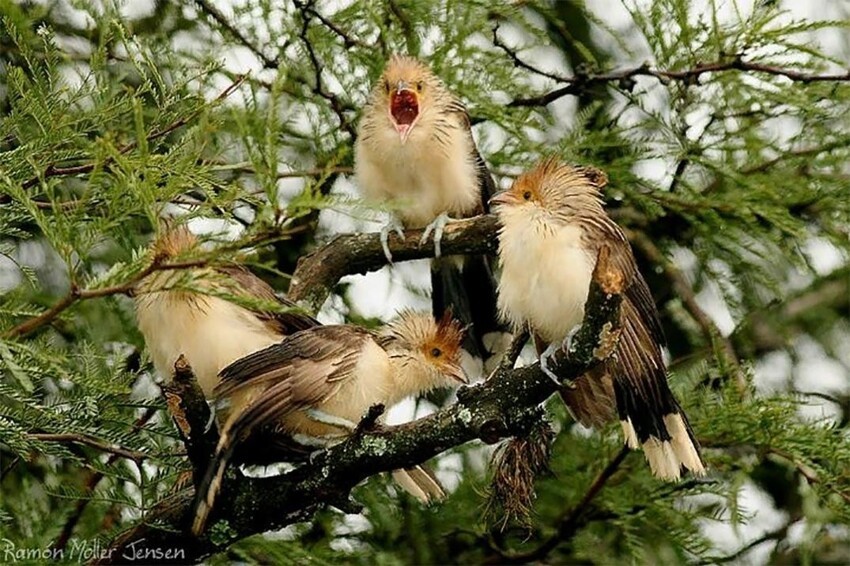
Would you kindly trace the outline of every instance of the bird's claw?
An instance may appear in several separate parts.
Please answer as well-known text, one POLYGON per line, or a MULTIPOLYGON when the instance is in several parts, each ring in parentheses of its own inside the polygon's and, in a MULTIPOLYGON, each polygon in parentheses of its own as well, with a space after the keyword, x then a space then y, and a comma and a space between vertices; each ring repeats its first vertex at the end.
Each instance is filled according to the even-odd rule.
POLYGON ((383 252, 389 263, 393 263, 392 255, 389 249, 389 245, 388 241, 390 232, 397 234, 400 239, 404 239, 404 228, 400 221, 394 215, 382 228, 380 232, 380 240, 383 252))
POLYGON ((549 368, 549 361, 558 349, 568 353, 570 350, 573 339, 581 327, 581 325, 577 325, 569 331, 567 335, 561 343, 551 343, 540 356, 540 367, 544 374, 555 382, 560 388, 575 389, 575 384, 571 381, 563 381, 549 368))
POLYGON ((544 374, 548 377, 559 387, 561 387, 562 383, 558 376, 549 368, 549 360, 557 349, 556 345, 552 342, 540 356, 540 367, 544 374))
POLYGON ((208 433, 214 425, 216 420, 216 415, 217 403, 210 403, 209 408, 210 412, 209 417, 204 427, 204 434, 208 433))
POLYGON ((421 238, 420 239, 420 246, 426 243, 432 232, 433 232, 433 237, 435 249, 435 257, 437 258, 441 257, 441 241, 446 224, 451 221, 451 219, 446 211, 438 216, 429 224, 425 228, 421 238))

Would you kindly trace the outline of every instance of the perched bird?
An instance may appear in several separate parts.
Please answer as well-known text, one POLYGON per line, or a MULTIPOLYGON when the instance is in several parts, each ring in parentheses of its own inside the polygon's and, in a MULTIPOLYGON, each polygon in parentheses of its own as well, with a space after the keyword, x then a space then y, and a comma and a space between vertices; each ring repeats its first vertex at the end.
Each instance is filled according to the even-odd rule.
MULTIPOLYGON (((221 480, 233 450, 259 430, 271 428, 285 432, 301 443, 322 447, 338 442, 355 430, 358 423, 371 407, 378 404, 390 406, 408 396, 419 394, 454 381, 465 384, 466 377, 460 363, 460 350, 463 334, 460 326, 447 315, 437 322, 430 314, 403 311, 398 318, 377 332, 350 325, 320 326, 298 332, 278 343, 235 362, 220 373, 222 381, 215 392, 238 404, 240 408, 232 410, 222 430, 214 458, 196 496, 196 509, 192 529, 196 535, 202 531, 221 485, 221 480)), ((441 494, 441 488, 423 469, 418 467, 393 474, 403 487, 423 491, 425 496, 441 494)))
MULTIPOLYGON (((285 335, 320 324, 286 299, 277 296, 270 286, 243 267, 235 265, 156 271, 142 280, 133 290, 138 326, 144 337, 156 370, 166 379, 172 376, 175 361, 182 353, 190 365, 205 396, 210 398, 218 382, 218 373, 230 363, 249 354, 281 341, 285 335), (278 312, 253 310, 227 300, 228 296, 250 299, 267 304, 279 303, 283 308, 278 312)), ((167 227, 154 243, 154 252, 161 260, 177 257, 197 248, 198 240, 185 226, 167 227)))
POLYGON ((624 276, 627 282, 622 305, 622 330, 616 352, 606 363, 582 376, 562 391, 562 396, 575 417, 585 425, 601 425, 619 415, 626 442, 632 448, 642 446, 653 473, 658 477, 671 480, 680 478, 682 466, 696 474, 705 472, 698 445, 686 416, 669 388, 661 349, 664 339, 656 307, 646 282, 639 272, 630 246, 623 232, 604 210, 600 190, 608 183, 604 172, 588 167, 571 167, 551 157, 517 179, 509 190, 497 194, 492 200, 500 221, 499 258, 502 269, 498 301, 499 313, 517 329, 529 326, 541 356, 541 367, 554 379, 547 363, 549 356, 569 341, 581 323, 598 252, 603 245, 609 247, 612 263, 624 276))
POLYGON ((363 113, 355 146, 355 175, 357 183, 366 200, 391 206, 392 219, 380 233, 387 260, 392 261, 387 242, 391 229, 401 234, 402 228, 425 228, 423 242, 433 233, 436 257, 432 262, 432 299, 435 317, 440 317, 449 307, 463 323, 472 325, 468 335, 470 352, 483 358, 493 349, 489 337, 485 345, 484 336, 501 330, 495 307, 496 283, 486 256, 470 256, 463 258, 441 258, 440 242, 445 224, 452 218, 469 218, 489 211, 488 201, 495 191, 495 184, 474 142, 469 117, 464 105, 424 63, 414 58, 395 55, 389 60, 383 73, 375 85, 363 113))

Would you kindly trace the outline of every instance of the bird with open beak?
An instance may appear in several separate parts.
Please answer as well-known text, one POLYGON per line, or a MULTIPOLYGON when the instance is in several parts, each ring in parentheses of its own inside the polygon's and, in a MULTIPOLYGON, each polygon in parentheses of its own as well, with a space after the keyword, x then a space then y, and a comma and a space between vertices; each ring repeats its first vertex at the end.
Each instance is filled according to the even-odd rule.
POLYGON ((594 168, 568 166, 551 157, 516 179, 511 188, 496 195, 491 201, 500 220, 499 259, 502 270, 499 289, 498 305, 500 312, 516 329, 529 328, 537 345, 542 369, 559 383, 548 366, 548 359, 558 348, 565 347, 581 323, 598 252, 602 246, 609 246, 612 264, 623 274, 627 282, 621 309, 621 333, 616 350, 609 360, 562 389, 562 396, 574 417, 583 424, 600 426, 619 415, 626 442, 631 449, 642 447, 654 475, 669 480, 679 479, 683 467, 698 475, 706 473, 697 442, 685 414, 669 388, 661 349, 664 339, 656 307, 647 284, 639 271, 630 245, 623 232, 604 210, 600 191, 607 183, 606 174, 594 168))
MULTIPOLYGON (((395 320, 376 332, 352 325, 321 326, 298 332, 278 343, 232 364, 221 372, 222 381, 215 393, 237 402, 241 409, 233 412, 223 427, 213 461, 196 495, 196 509, 192 529, 196 535, 202 532, 221 485, 222 478, 232 451, 244 440, 259 430, 271 428, 285 432, 302 443, 322 447, 341 441, 355 430, 358 423, 371 407, 378 404, 390 406, 411 395, 417 395, 453 382, 466 383, 466 376, 460 364, 460 351, 463 334, 460 325, 447 316, 437 321, 430 314, 404 311, 395 320)), ((394 478, 407 490, 420 490, 420 499, 442 498, 444 494, 438 483, 420 467, 394 472, 394 478)))
POLYGON ((402 235, 401 228, 424 228, 423 243, 433 233, 435 244, 435 258, 432 262, 432 298, 435 317, 450 308, 463 323, 472 325, 467 346, 483 358, 491 348, 485 346, 484 336, 501 330, 495 307, 495 279, 487 259, 484 255, 461 258, 441 258, 440 242, 444 227, 451 218, 466 218, 489 212, 488 201, 495 191, 495 184, 474 142, 469 117, 463 104, 423 62, 410 57, 395 55, 390 59, 372 91, 360 122, 355 148, 355 175, 357 183, 366 200, 391 207, 392 221, 380 231, 382 243, 387 260, 393 261, 387 243, 391 229, 402 235))

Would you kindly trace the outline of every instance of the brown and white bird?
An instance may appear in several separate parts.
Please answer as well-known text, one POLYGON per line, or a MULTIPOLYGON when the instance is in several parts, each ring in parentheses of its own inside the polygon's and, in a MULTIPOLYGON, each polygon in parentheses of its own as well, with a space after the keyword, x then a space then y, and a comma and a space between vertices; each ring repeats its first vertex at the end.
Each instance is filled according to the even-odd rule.
POLYGON ((547 366, 548 356, 570 339, 582 322, 592 274, 599 249, 604 245, 609 246, 612 264, 622 272, 628 282, 622 305, 622 331, 615 354, 606 363, 582 376, 562 391, 562 396, 576 419, 586 425, 601 425, 618 415, 628 447, 642 446, 653 473, 662 479, 679 479, 683 467, 698 475, 706 472, 698 446, 686 416, 669 388, 661 349, 664 339, 656 307, 647 284, 638 270, 630 245, 623 232, 604 210, 600 190, 608 183, 605 174, 594 168, 568 166, 551 157, 517 179, 509 190, 497 194, 492 200, 501 224, 499 236, 499 260, 502 268, 498 301, 500 313, 518 330, 528 326, 541 353, 541 367, 557 381, 547 366))
POLYGON ((482 357, 490 350, 484 342, 485 335, 501 330, 495 307, 496 284, 487 257, 441 258, 440 242, 445 224, 452 218, 469 218, 489 211, 488 201, 495 191, 495 184, 474 142, 469 117, 464 105, 424 63, 411 57, 395 55, 389 61, 372 91, 360 122, 355 148, 355 170, 356 182, 367 201, 391 207, 392 220, 380 233, 387 260, 392 261, 387 242, 391 229, 401 234, 402 228, 425 228, 423 242, 433 233, 436 257, 432 264, 432 303, 437 317, 450 308, 463 323, 472 325, 469 336, 476 354, 482 357))
MULTIPOLYGON (((167 380, 172 376, 175 361, 182 353, 190 365, 206 397, 210 398, 219 380, 218 373, 233 361, 281 341, 285 335, 320 324, 285 298, 278 297, 270 286, 242 266, 234 265, 156 271, 142 280, 134 289, 134 296, 138 326, 143 335, 156 370, 167 380), (226 297, 237 297, 271 305, 277 303, 282 308, 276 312, 253 310, 237 304, 226 297)), ((198 238, 183 225, 164 229, 153 245, 155 254, 162 260, 188 254, 199 246, 198 238)))
MULTIPOLYGON (((272 429, 282 432, 305 444, 324 446, 338 442, 355 430, 358 423, 371 407, 378 404, 390 406, 407 397, 455 382, 466 383, 466 377, 460 363, 460 351, 463 334, 460 325, 446 316, 437 322, 430 314, 403 311, 398 318, 377 332, 351 325, 319 326, 296 333, 279 343, 239 360, 221 372, 222 381, 215 393, 238 404, 240 409, 232 411, 221 432, 220 441, 204 482, 199 486, 192 530, 196 535, 202 531, 221 485, 221 480, 232 452, 244 440, 265 429, 272 429)), ((424 498, 442 495, 441 487, 420 467, 393 473, 405 489, 422 490, 424 498)))

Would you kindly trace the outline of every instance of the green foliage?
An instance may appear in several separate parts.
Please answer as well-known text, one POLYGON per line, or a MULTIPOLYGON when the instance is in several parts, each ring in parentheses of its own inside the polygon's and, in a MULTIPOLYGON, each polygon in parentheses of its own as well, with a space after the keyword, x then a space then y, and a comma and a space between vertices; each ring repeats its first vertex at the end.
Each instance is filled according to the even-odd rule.
MULTIPOLYGON (((236 239, 190 259, 247 261, 282 291, 298 257, 313 246, 322 212, 357 212, 341 180, 350 173, 358 112, 390 52, 422 55, 468 106, 482 153, 502 186, 548 152, 604 169, 611 180, 605 196, 613 217, 676 262, 672 270, 634 240, 639 261, 657 299, 669 341, 673 385, 705 450, 710 477, 665 485, 652 478, 641 454, 632 452, 613 466, 595 497, 585 498, 621 449, 616 425, 591 433, 576 426, 558 403, 549 403, 557 436, 549 476, 539 478, 531 528, 511 524, 504 532, 485 518, 488 448, 460 446, 442 464, 457 471, 458 486, 446 503, 424 509, 378 476, 354 492, 365 512, 356 520, 329 509, 279 535, 241 540, 211 562, 392 564, 503 561, 533 558, 552 563, 663 563, 721 561, 737 547, 711 538, 707 525, 730 524, 738 529, 758 521, 757 510, 740 505, 745 490, 766 492, 789 525, 804 525, 802 538, 777 530, 772 560, 848 560, 850 512, 849 390, 799 394, 794 377, 814 371, 801 356, 801 345, 815 343, 825 361, 850 376, 848 245, 850 214, 850 79, 802 80, 847 71, 847 46, 827 49, 818 41, 829 33, 846 34, 850 13, 835 21, 794 20, 777 2, 756 2, 754 7, 672 0, 626 4, 624 24, 577 2, 387 1, 317 4, 244 0, 217 21, 204 1, 186 5, 159 0, 133 11, 119 4, 59 1, 38 5, 0 0, 0 470, 0 536, 23 548, 47 548, 61 536, 107 541, 170 494, 188 466, 163 402, 127 297, 123 296, 154 259, 146 247, 162 210, 182 207, 206 226, 238 232, 236 239), (727 339, 695 310, 711 302, 735 324, 727 339), (767 388, 756 378, 778 355, 788 358, 780 387, 767 388), (840 416, 813 420, 801 415, 806 404, 826 396, 840 416), (549 105, 519 103, 567 85, 577 88, 549 105), (835 272, 823 268, 813 248, 835 256, 835 272), (44 435, 76 435, 100 444, 50 440, 44 435), (145 458, 118 457, 102 447, 116 446, 145 458), (559 82, 532 69, 537 66, 577 82, 559 82), (744 367, 737 382, 729 348, 744 367), (721 70, 684 73, 713 63, 721 70)), ((361 324, 364 320, 341 284, 340 313, 361 324)), ((188 275, 174 284, 192 288, 188 275)))

